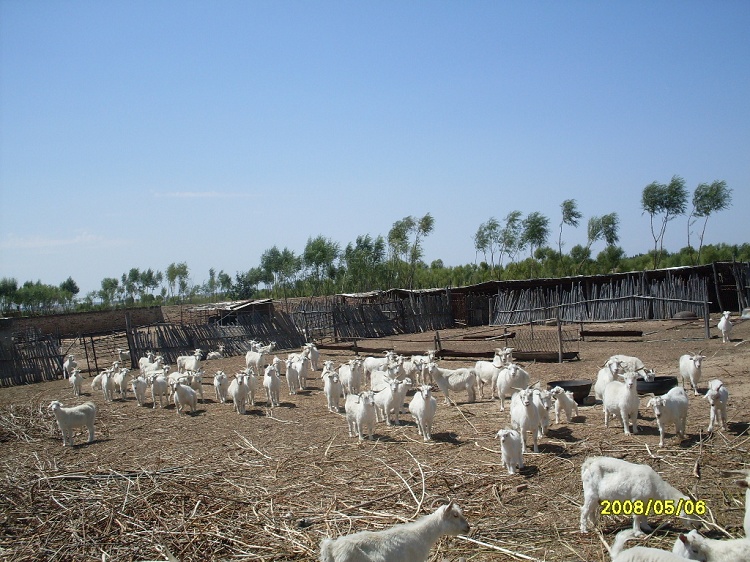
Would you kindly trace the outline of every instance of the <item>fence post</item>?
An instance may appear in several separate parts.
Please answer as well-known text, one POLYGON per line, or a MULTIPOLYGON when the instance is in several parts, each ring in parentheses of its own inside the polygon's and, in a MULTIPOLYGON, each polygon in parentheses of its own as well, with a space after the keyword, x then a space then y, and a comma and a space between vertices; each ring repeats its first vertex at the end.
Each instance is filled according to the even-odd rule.
POLYGON ((704 300, 703 307, 704 319, 705 335, 705 339, 710 339, 710 325, 709 310, 707 296, 704 292, 704 300))
POLYGON ((559 307, 556 307, 556 318, 558 341, 558 363, 562 364, 563 360, 563 349, 562 330, 559 309, 559 307))

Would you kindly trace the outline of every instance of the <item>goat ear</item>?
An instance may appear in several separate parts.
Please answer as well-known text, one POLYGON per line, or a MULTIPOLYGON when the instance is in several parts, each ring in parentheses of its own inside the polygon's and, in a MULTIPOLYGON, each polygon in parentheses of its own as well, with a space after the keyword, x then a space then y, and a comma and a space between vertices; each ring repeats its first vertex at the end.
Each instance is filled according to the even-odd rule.
POLYGON ((683 544, 688 545, 688 542, 687 537, 685 534, 681 533, 680 532, 679 539, 683 544))

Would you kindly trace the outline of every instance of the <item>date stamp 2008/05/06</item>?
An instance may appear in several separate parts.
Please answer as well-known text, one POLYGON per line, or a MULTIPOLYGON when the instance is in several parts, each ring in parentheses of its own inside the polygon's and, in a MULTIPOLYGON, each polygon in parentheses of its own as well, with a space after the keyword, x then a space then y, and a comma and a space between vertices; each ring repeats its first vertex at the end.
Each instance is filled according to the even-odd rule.
POLYGON ((694 500, 687 498, 682 498, 678 500, 664 500, 651 498, 647 500, 600 500, 601 515, 641 515, 645 516, 654 515, 679 515, 684 512, 687 515, 703 515, 707 512, 706 502, 703 500, 694 500))

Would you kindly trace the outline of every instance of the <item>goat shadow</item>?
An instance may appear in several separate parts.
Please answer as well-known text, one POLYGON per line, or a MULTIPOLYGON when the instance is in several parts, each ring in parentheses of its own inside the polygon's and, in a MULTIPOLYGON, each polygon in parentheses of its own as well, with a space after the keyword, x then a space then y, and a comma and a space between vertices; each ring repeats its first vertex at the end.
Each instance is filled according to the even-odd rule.
MULTIPOLYGON (((567 458, 573 456, 567 452, 565 447, 555 444, 542 442, 538 444, 539 453, 549 453, 553 454, 558 457, 563 458, 567 458)), ((526 451, 533 450, 533 446, 526 451)))
POLYGON ((750 423, 746 422, 727 422, 728 431, 738 436, 743 434, 747 434, 750 427, 750 423))
POLYGON ((433 441, 449 443, 456 445, 461 444, 457 434, 449 432, 441 432, 439 433, 432 433, 431 436, 433 441))
POLYGON ((557 439, 568 442, 578 442, 580 439, 575 438, 570 427, 566 426, 558 426, 554 427, 549 427, 547 430, 547 434, 549 437, 557 439))

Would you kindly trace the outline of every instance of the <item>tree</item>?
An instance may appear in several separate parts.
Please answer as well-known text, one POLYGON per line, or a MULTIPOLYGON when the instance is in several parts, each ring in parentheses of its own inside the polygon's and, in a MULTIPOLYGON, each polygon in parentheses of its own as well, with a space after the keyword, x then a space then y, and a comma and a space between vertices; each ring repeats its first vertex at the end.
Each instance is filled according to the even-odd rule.
POLYGON ((710 184, 702 183, 695 189, 692 200, 692 210, 688 220, 688 247, 690 247, 690 228, 696 222, 698 218, 704 218, 704 222, 699 237, 699 246, 697 259, 696 263, 700 263, 701 255, 706 227, 709 216, 714 213, 729 208, 732 200, 732 190, 728 188, 725 181, 721 180, 710 184), (692 216, 696 218, 691 221, 692 216))
POLYGON ((0 281, 0 310, 9 310, 11 305, 15 300, 16 294, 18 290, 18 281, 14 278, 3 277, 0 281))
POLYGON ((232 288, 232 278, 222 270, 218 274, 218 283, 220 290, 223 294, 229 294, 232 288))
POLYGON ((301 259, 297 257, 293 251, 286 248, 281 252, 275 245, 261 255, 261 262, 260 269, 266 274, 263 280, 272 284, 273 290, 277 291, 279 286, 281 286, 285 300, 287 297, 287 286, 288 280, 292 279, 301 269, 301 259))
POLYGON ((60 297, 64 304, 69 307, 72 303, 75 297, 80 291, 79 287, 73 279, 69 276, 66 280, 59 285, 60 297))
POLYGON ((522 213, 518 209, 508 213, 505 219, 505 226, 501 229, 499 238, 500 246, 498 261, 501 267, 503 264, 503 255, 507 253, 510 261, 514 261, 518 252, 524 249, 522 213))
POLYGON ((315 280, 315 285, 314 294, 321 290, 323 274, 331 270, 336 259, 338 259, 340 252, 339 244, 320 235, 315 238, 309 238, 305 247, 302 258, 304 265, 312 270, 315 280))
POLYGON ((417 263, 423 256, 422 239, 431 233, 434 227, 434 218, 428 213, 419 219, 409 216, 394 223, 388 234, 388 242, 394 257, 394 264, 400 258, 408 264, 408 274, 406 278, 406 285, 409 289, 413 288, 414 275, 417 263))
POLYGON ((119 282, 117 278, 104 278, 101 282, 101 288, 97 294, 104 304, 111 305, 115 301, 118 292, 119 282))
POLYGON ((577 203, 575 199, 567 199, 562 202, 561 207, 562 217, 560 227, 558 242, 558 249, 560 258, 562 258, 562 240, 563 226, 565 225, 574 227, 578 227, 580 219, 584 216, 577 210, 577 203))
POLYGON ((386 254, 386 244, 382 235, 373 238, 369 234, 357 236, 354 244, 349 243, 343 251, 342 257, 345 267, 345 283, 348 290, 361 292, 376 289, 384 279, 386 254))
POLYGON ((619 241, 619 216, 614 212, 600 217, 596 216, 590 217, 587 227, 587 244, 584 252, 577 255, 578 259, 573 258, 576 264, 576 272, 580 273, 582 267, 586 261, 590 260, 591 252, 591 246, 597 241, 604 239, 608 247, 613 246, 619 241))
POLYGON ((178 292, 178 295, 183 296, 187 291, 188 287, 189 269, 186 262, 174 263, 173 261, 167 268, 166 273, 166 277, 171 297, 174 296, 176 288, 178 292))
POLYGON ((663 249, 664 236, 668 222, 676 217, 685 213, 687 202, 687 192, 684 179, 674 174, 669 184, 660 184, 654 181, 642 190, 642 210, 650 215, 650 223, 652 236, 654 240, 654 257, 653 266, 655 270, 658 266, 663 249), (657 228, 654 217, 663 214, 661 225, 657 228))
POLYGON ((499 250, 500 240, 500 224, 493 216, 486 223, 481 223, 474 236, 474 244, 477 252, 482 252, 484 256, 484 261, 488 263, 493 269, 495 265, 494 259, 495 253, 499 250))
POLYGON ((534 250, 544 245, 549 237, 549 219, 538 212, 531 212, 522 222, 522 226, 523 232, 521 238, 523 245, 530 247, 530 256, 533 260, 534 254, 534 250))

